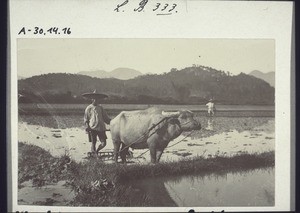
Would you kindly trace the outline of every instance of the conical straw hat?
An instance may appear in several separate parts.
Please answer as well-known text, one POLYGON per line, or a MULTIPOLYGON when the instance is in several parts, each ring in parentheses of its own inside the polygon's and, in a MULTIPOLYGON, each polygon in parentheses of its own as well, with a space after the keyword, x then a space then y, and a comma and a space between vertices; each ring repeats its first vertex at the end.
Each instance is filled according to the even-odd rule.
POLYGON ((109 97, 105 94, 97 93, 95 89, 94 92, 90 93, 85 93, 81 95, 84 97, 90 99, 102 99, 107 98, 109 97))

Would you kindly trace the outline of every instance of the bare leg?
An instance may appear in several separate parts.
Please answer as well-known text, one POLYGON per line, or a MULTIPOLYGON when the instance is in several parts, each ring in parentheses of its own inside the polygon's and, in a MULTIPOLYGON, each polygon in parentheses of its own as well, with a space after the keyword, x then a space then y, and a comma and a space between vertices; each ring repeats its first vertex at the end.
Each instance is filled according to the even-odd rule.
POLYGON ((118 160, 118 158, 120 148, 121 142, 117 141, 113 141, 114 149, 114 159, 116 164, 118 160))
POLYGON ((93 140, 92 143, 91 148, 91 152, 94 153, 96 152, 96 141, 93 140))
POLYGON ((90 134, 92 143, 91 147, 91 151, 92 155, 96 154, 96 150, 97 136, 94 131, 92 131, 88 134, 90 134))
POLYGON ((101 142, 97 149, 97 153, 106 146, 106 140, 101 140, 103 141, 99 141, 101 142))

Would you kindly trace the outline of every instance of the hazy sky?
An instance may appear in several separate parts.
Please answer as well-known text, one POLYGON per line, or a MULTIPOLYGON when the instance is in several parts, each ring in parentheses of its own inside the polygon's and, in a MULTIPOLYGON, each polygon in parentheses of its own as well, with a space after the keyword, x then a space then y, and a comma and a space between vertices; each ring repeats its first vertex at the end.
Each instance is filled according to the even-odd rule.
POLYGON ((263 72, 275 71, 275 45, 274 40, 248 39, 18 39, 18 75, 26 77, 48 73, 55 73, 59 72, 68 73, 77 73, 81 71, 103 70, 110 71, 116 68, 123 67, 135 69, 145 73, 159 73, 168 72, 172 68, 180 69, 195 64, 209 66, 219 70, 229 71, 233 74, 238 74, 241 72, 248 73, 254 70, 259 70, 263 72))

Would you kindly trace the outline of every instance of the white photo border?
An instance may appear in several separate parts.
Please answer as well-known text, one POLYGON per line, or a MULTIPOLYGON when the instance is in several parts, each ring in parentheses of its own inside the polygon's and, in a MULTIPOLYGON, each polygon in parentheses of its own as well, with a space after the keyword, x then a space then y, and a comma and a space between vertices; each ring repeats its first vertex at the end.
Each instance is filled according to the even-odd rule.
MULTIPOLYGON (((293 2, 251 1, 210 1, 174 0, 178 5, 178 13, 168 16, 158 16, 150 12, 138 13, 131 12, 115 13, 114 8, 123 1, 118 0, 88 1, 73 0, 69 1, 49 0, 38 1, 32 0, 11 0, 9 5, 10 23, 10 89, 9 99, 10 105, 10 125, 8 135, 8 162, 12 172, 8 175, 9 191, 11 191, 11 201, 9 211, 47 212, 47 210, 65 212, 92 212, 96 211, 107 212, 159 212, 163 211, 168 212, 188 212, 191 208, 197 211, 283 211, 290 210, 291 192, 291 166, 290 162, 291 152, 291 94, 291 47, 293 2), (17 163, 18 159, 17 144, 18 121, 17 82, 17 42, 18 38, 49 38, 53 39, 60 38, 171 38, 207 38, 230 39, 274 39, 276 51, 275 126, 275 207, 167 207, 161 208, 131 207, 80 207, 36 206, 18 205, 17 200, 17 163), (52 26, 69 27, 73 30, 71 35, 48 35, 44 36, 24 34, 17 35, 22 27, 33 27, 42 26, 46 28, 52 26)), ((138 0, 132 0, 132 2, 138 3, 138 0)))

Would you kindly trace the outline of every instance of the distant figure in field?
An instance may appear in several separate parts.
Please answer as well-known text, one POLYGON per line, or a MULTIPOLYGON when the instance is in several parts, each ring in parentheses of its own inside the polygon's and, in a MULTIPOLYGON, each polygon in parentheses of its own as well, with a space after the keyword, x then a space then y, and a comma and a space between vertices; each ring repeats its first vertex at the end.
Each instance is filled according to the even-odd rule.
POLYGON ((208 108, 208 115, 210 116, 214 116, 216 110, 214 102, 211 98, 208 103, 206 105, 208 108))
POLYGON ((107 114, 103 107, 100 105, 100 99, 107 97, 107 96, 103 94, 99 94, 94 91, 94 93, 87 93, 82 95, 87 98, 92 99, 92 103, 85 109, 84 118, 84 122, 86 126, 86 131, 88 132, 89 136, 89 141, 92 142, 91 151, 94 154, 96 154, 102 149, 106 146, 106 141, 107 137, 105 132, 106 128, 105 123, 110 125, 110 119, 107 114), (96 151, 96 147, 97 137, 98 137, 100 141, 100 144, 96 151))

